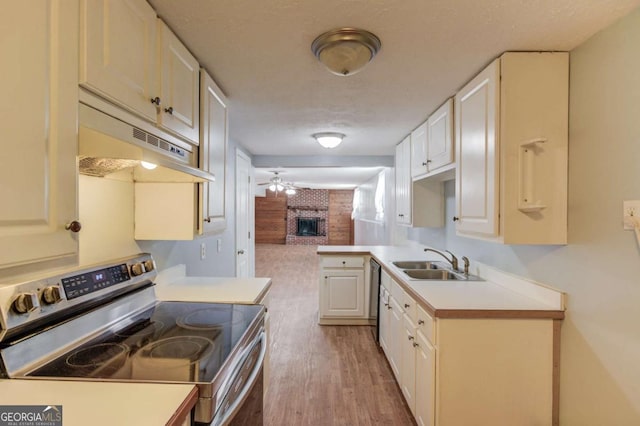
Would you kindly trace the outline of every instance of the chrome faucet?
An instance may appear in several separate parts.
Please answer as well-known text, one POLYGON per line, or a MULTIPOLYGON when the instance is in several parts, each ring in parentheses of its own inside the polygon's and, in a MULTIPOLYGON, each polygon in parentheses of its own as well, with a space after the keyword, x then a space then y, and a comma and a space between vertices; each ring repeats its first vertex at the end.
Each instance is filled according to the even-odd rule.
MULTIPOLYGON (((438 250, 427 248, 424 249, 425 252, 430 252, 428 251, 434 252, 440 255, 446 260, 450 263, 454 271, 458 271, 458 260, 456 256, 454 254, 447 250, 445 250, 445 252, 451 255, 451 259, 448 259, 446 255, 438 250)), ((466 266, 466 261, 465 264, 466 266)))
POLYGON ((463 256, 462 259, 464 263, 464 272, 465 276, 468 276, 469 274, 469 270, 470 262, 468 258, 469 257, 463 256))

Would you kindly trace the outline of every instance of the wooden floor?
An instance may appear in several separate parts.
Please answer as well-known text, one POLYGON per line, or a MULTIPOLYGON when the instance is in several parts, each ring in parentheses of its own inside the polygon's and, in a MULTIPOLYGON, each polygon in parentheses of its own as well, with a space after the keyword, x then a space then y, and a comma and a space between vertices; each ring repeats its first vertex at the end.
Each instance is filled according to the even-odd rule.
POLYGON ((318 257, 314 246, 256 245, 256 276, 267 276, 272 278, 270 317, 271 343, 270 380, 269 389, 265 402, 265 425, 272 426, 299 425, 327 426, 332 425, 414 425, 413 417, 405 403, 384 356, 378 349, 372 337, 372 326, 321 326, 317 325, 318 305, 318 257))

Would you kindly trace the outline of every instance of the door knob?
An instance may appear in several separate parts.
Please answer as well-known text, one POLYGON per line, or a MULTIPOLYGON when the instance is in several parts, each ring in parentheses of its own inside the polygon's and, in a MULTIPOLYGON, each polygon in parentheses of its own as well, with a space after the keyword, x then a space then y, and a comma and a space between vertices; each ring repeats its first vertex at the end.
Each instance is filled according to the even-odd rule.
POLYGON ((78 221, 74 220, 66 224, 65 227, 66 230, 69 230, 75 233, 79 232, 81 229, 81 223, 78 221))

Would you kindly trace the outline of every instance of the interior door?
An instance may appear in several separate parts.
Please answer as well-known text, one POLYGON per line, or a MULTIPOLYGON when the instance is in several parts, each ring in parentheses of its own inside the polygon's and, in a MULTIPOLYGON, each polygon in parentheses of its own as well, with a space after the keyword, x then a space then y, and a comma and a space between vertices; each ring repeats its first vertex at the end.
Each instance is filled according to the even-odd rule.
POLYGON ((251 215, 251 191, 250 187, 251 169, 250 159, 242 152, 238 150, 236 154, 236 277, 247 277, 251 275, 251 267, 252 249, 251 240, 252 236, 251 215))

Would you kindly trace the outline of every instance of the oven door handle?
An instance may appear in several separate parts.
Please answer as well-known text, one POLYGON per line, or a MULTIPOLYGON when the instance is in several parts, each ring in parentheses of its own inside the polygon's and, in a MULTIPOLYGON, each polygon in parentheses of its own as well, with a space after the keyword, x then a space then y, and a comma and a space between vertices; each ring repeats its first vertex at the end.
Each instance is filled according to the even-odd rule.
MULTIPOLYGON (((235 415, 244 403, 249 395, 261 372, 266 355, 267 348, 266 333, 262 331, 256 341, 261 342, 255 344, 262 344, 261 350, 257 361, 253 370, 247 380, 240 394, 236 398, 232 405, 224 411, 223 416, 219 421, 213 421, 212 425, 226 425, 235 415)), ((248 352, 256 346, 252 344, 252 347, 248 349, 248 352)))

